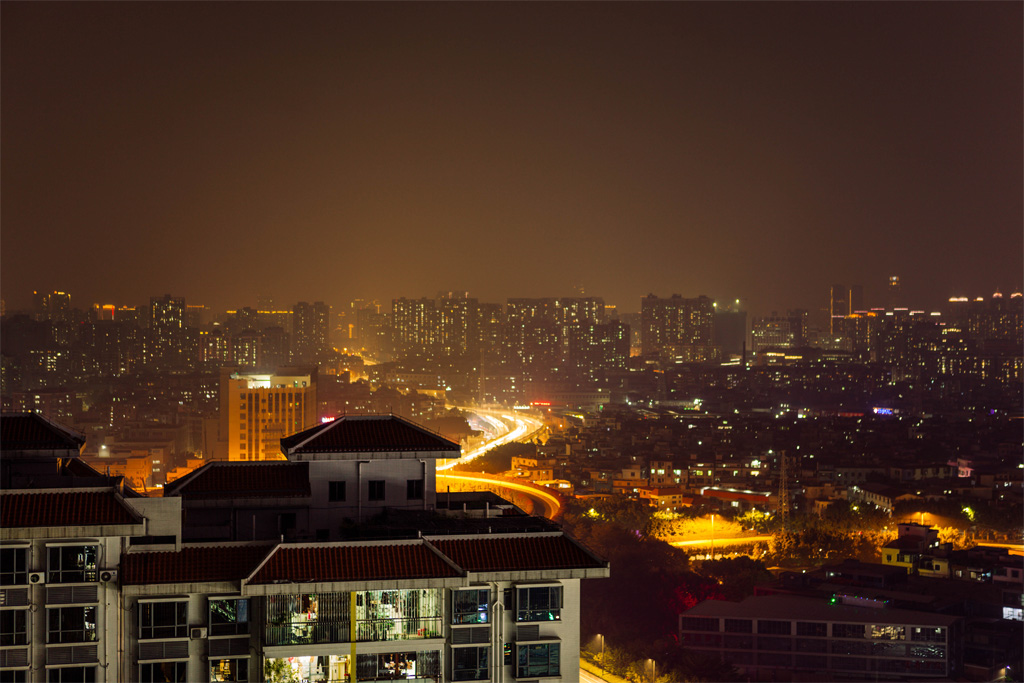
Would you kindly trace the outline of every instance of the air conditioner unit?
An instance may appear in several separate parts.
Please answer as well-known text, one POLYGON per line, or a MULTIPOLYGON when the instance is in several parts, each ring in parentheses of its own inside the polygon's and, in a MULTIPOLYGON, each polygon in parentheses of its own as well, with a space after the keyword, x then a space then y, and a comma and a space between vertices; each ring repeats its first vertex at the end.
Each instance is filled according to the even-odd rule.
POLYGON ((207 637, 207 627, 191 627, 190 630, 190 639, 194 640, 198 639, 202 639, 207 637))
POLYGON ((28 579, 30 584, 45 584, 45 572, 33 572, 28 574, 28 579))
POLYGON ((110 570, 104 570, 100 572, 100 582, 116 582, 118 577, 118 572, 115 568, 110 570))

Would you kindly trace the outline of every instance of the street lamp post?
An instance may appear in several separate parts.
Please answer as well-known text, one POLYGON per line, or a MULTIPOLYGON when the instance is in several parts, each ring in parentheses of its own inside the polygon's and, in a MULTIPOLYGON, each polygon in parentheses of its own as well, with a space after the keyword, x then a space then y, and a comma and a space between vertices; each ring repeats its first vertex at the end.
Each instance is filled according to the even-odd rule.
POLYGON ((601 649, 600 660, 599 667, 603 675, 603 665, 605 646, 605 638, 603 634, 598 634, 601 640, 601 649))

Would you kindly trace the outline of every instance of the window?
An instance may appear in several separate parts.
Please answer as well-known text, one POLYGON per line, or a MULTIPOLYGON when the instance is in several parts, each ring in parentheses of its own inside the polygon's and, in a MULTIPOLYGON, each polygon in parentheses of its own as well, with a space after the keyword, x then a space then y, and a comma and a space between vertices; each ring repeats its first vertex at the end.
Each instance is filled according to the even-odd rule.
POLYGON ((48 643, 76 643, 96 641, 98 637, 96 623, 96 607, 90 606, 88 607, 73 607, 51 608, 47 609, 48 617, 48 643))
POLYGON ((518 645, 518 659, 516 671, 516 678, 551 676, 559 676, 560 643, 540 643, 541 644, 518 645))
POLYGON ((551 587, 531 587, 518 589, 517 616, 517 621, 521 622, 538 621, 559 621, 562 598, 562 590, 560 585, 551 587))
POLYGON ((688 631, 712 631, 717 632, 719 629, 719 620, 716 618, 694 617, 683 617, 681 628, 688 631))
POLYGON ((911 640, 915 641, 938 642, 945 642, 946 638, 944 630, 940 627, 913 627, 911 631, 911 640))
POLYGON ((139 603, 139 639, 159 639, 182 638, 187 637, 188 633, 187 618, 187 601, 180 601, 150 602, 139 603))
POLYGON ((735 619, 725 618, 724 628, 725 632, 732 633, 752 633, 752 620, 746 619, 735 619))
POLYGON ((416 480, 407 480, 407 500, 422 500, 424 497, 424 482, 421 478, 416 480))
POLYGON ((209 604, 209 635, 217 636, 224 635, 241 635, 249 633, 248 606, 248 599, 243 598, 231 599, 210 599, 209 604))
POLYGON ((27 548, 2 548, 0 551, 0 585, 19 585, 27 583, 27 548))
POLYGON ((0 611, 0 646, 8 646, 23 645, 27 644, 27 630, 26 623, 28 610, 8 610, 0 611))
POLYGON ((832 625, 832 636, 836 638, 865 638, 865 628, 863 624, 856 624, 836 623, 832 625))
POLYGON ((871 627, 871 638, 885 640, 905 640, 905 626, 879 625, 872 624, 871 627))
POLYGON ((370 480, 368 483, 368 501, 383 501, 385 498, 385 484, 384 480, 370 480))
POLYGON ((457 681, 468 681, 485 679, 489 678, 489 647, 452 648, 452 659, 453 663, 452 680, 457 681))
POLYGON ((796 627, 796 632, 798 636, 827 637, 827 624, 823 623, 807 622, 797 622, 796 627))
POLYGON ((96 679, 96 666, 88 667, 71 667, 47 669, 47 683, 95 683, 96 679))
POLYGON ((760 634, 778 634, 791 635, 791 622, 779 620, 763 620, 758 620, 758 627, 757 632, 760 634))
POLYGON ((210 659, 210 681, 248 681, 248 668, 249 662, 248 658, 235 658, 233 659, 210 659))
POLYGON ((27 679, 27 670, 4 670, 0 672, 0 683, 25 683, 27 679))
POLYGON ((97 546, 92 545, 84 546, 57 546, 48 548, 48 583, 72 583, 93 582, 97 581, 97 546))
POLYGON ((145 663, 140 665, 140 683, 183 683, 187 681, 187 662, 181 661, 177 662, 145 663))
POLYGON ((346 500, 346 481, 330 481, 328 484, 328 500, 331 502, 342 502, 346 500))
POLYGON ((452 624, 488 624, 489 589, 479 589, 477 590, 461 590, 453 591, 453 605, 452 624))

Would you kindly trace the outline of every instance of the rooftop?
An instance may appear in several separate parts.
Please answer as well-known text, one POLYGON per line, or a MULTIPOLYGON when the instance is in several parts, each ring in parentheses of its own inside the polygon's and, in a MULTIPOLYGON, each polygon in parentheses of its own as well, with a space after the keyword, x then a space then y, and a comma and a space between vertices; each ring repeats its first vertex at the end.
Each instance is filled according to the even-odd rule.
POLYGON ((0 452, 21 451, 79 450, 86 440, 84 436, 70 429, 57 424, 36 413, 5 413, 0 414, 0 452))
POLYGON ((423 542, 405 542, 361 544, 280 545, 250 579, 250 584, 263 584, 284 581, 302 583, 343 581, 400 580, 431 578, 457 577, 462 574, 423 542))
POLYGON ((177 552, 144 552, 123 554, 120 566, 122 585, 136 585, 214 581, 239 581, 250 575, 273 547, 265 544, 261 545, 207 546, 189 546, 177 552))
POLYGON ((0 499, 0 527, 9 528, 139 524, 140 520, 119 498, 112 489, 105 490, 16 493, 4 493, 0 499))
POLYGON ((591 568, 602 568, 607 565, 593 556, 562 533, 538 535, 461 537, 454 539, 436 537, 429 539, 432 544, 461 567, 471 572, 591 568))
POLYGON ((164 489, 164 497, 181 496, 194 499, 215 499, 233 497, 260 498, 307 497, 311 495, 308 469, 308 463, 280 461, 256 462, 232 462, 214 461, 167 485, 164 489))
POLYGON ((290 457, 295 455, 319 453, 413 452, 460 452, 460 445, 398 416, 390 415, 342 416, 331 422, 311 428, 282 439, 281 444, 282 450, 290 457))
POLYGON ((825 599, 782 595, 753 596, 739 602, 707 600, 684 612, 684 616, 788 620, 796 619, 823 622, 878 623, 886 624, 899 623, 910 625, 948 627, 957 620, 956 616, 900 609, 880 609, 828 603, 825 599))

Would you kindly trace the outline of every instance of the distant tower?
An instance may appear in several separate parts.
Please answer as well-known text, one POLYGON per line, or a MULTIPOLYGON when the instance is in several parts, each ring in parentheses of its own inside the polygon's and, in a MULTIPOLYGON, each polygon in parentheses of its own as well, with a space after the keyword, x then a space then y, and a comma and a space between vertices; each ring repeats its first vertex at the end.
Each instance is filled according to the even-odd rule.
POLYGON ((829 333, 834 338, 837 336, 842 326, 841 320, 849 314, 849 291, 844 285, 838 284, 833 284, 830 289, 829 310, 829 333))
POLYGON ((780 476, 777 513, 784 527, 788 523, 789 509, 788 479, 787 464, 787 460, 785 451, 781 451, 779 455, 780 461, 780 476))
POLYGON ((890 310, 901 306, 902 304, 901 285, 899 276, 894 276, 888 277, 887 292, 887 303, 890 310))

